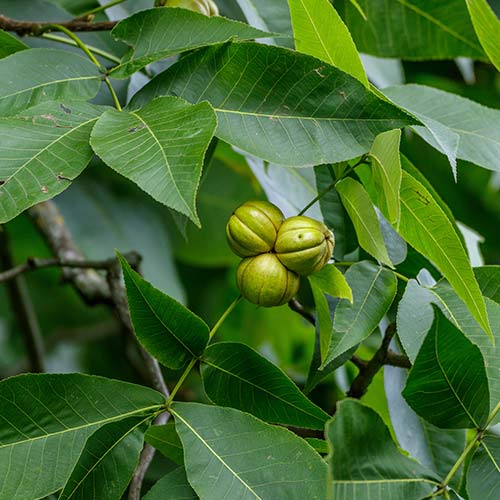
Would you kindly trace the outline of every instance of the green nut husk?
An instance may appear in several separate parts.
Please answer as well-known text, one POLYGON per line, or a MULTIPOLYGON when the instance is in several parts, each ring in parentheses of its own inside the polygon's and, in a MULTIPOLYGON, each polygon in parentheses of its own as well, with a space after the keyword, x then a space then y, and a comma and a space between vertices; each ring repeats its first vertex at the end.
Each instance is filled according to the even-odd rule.
POLYGON ((294 216, 285 220, 280 227, 275 245, 275 251, 277 256, 281 263, 289 269, 301 275, 309 275, 322 269, 328 262, 332 256, 335 242, 333 233, 323 223, 310 218, 306 216, 294 216))
POLYGON ((198 12, 207 16, 215 16, 219 15, 219 11, 217 6, 213 0, 168 0, 164 1, 158 1, 154 4, 157 6, 163 5, 167 7, 179 7, 198 12))
POLYGON ((266 253, 253 257, 248 257, 242 260, 237 270, 237 285, 243 297, 255 304, 265 307, 272 307, 282 305, 288 302, 298 291, 300 280, 299 276, 282 265, 274 253, 266 253))
POLYGON ((283 214, 278 207, 267 201, 248 201, 237 208, 228 221, 226 228, 226 234, 229 245, 234 252, 241 257, 253 256, 271 251, 274 246, 278 231, 284 218, 283 214))

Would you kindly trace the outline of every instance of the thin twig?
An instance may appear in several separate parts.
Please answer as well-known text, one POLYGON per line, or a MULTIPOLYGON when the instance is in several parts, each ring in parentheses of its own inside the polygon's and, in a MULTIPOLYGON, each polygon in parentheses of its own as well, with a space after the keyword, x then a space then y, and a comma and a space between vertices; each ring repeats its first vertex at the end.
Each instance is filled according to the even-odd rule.
POLYGON ((293 311, 298 313, 312 325, 314 326, 316 325, 316 321, 314 315, 305 309, 303 305, 296 299, 292 298, 288 303, 289 308, 293 311))
MULTIPOLYGON (((138 465, 132 477, 129 487, 128 496, 128 500, 139 500, 141 497, 142 486, 145 475, 153 459, 156 451, 154 447, 147 443, 146 443, 141 454, 138 465)), ((155 425, 162 425, 168 422, 170 414, 168 413, 160 414, 155 421, 155 425)))
MULTIPOLYGON (((411 364, 408 358, 404 355, 402 355, 388 349, 383 360, 383 364, 403 368, 410 368, 411 364)), ((288 305, 290 309, 299 314, 312 325, 315 326, 316 323, 314 315, 305 309, 303 305, 294 298, 289 301, 288 305)), ((366 370, 370 362, 362 359, 355 355, 353 355, 350 359, 352 363, 356 365, 360 371, 360 373, 366 370)))
MULTIPOLYGON (((86 44, 89 51, 96 55, 106 59, 116 64, 118 64, 122 61, 117 57, 110 53, 92 45, 86 44)), ((60 36, 49 33, 42 33, 41 38, 75 47, 79 46, 74 40, 60 36)))
MULTIPOLYGON (((37 228, 47 243, 56 258, 66 261, 82 261, 86 260, 74 242, 65 224, 64 219, 57 206, 51 201, 38 204, 29 209, 28 213, 37 228)), ((65 281, 70 282, 85 302, 90 305, 99 304, 112 304, 109 288, 104 277, 93 269, 79 269, 66 267, 62 269, 65 281)))
MULTIPOLYGON (((109 285, 111 296, 115 305, 115 310, 121 322, 128 332, 130 336, 134 336, 132 323, 127 301, 126 292, 121 280, 121 268, 118 261, 108 270, 107 277, 107 281, 109 285)), ((154 457, 155 452, 155 448, 145 443, 138 464, 131 480, 128 497, 129 500, 140 500, 143 480, 148 469, 154 457)), ((163 377, 158 361, 154 358, 139 344, 140 349, 145 365, 147 371, 153 387, 162 393, 168 401, 170 398, 170 394, 163 377)), ((170 414, 167 412, 158 417, 165 423, 168 421, 170 414)))
POLYGON ((349 397, 360 399, 364 395, 368 387, 376 374, 387 361, 387 353, 391 341, 396 332, 396 323, 391 323, 387 328, 381 345, 373 357, 359 373, 352 383, 347 395, 349 397))
MULTIPOLYGON (((76 289, 87 303, 104 303, 113 308, 126 332, 130 338, 135 338, 127 302, 126 293, 121 277, 121 272, 119 264, 115 258, 107 262, 107 273, 105 278, 94 269, 86 269, 66 267, 61 267, 66 279, 71 282, 76 289)), ((64 219, 54 202, 50 201, 36 205, 28 211, 39 231, 49 245, 56 259, 65 262, 85 262, 83 256, 74 242, 70 233, 65 224, 64 219)), ((160 392, 168 399, 169 393, 160 368, 158 362, 139 345, 140 350, 150 379, 150 385, 160 392)), ((138 466, 133 478, 135 496, 128 496, 132 500, 139 500, 142 480, 152 459, 154 451, 145 446, 138 466)), ((168 419, 167 413, 163 418, 168 419)), ((135 266, 137 269, 138 261, 135 266)))
POLYGON ((409 369, 412 365, 409 359, 406 355, 397 353, 391 350, 387 350, 386 357, 384 361, 384 364, 396 367, 409 369))
POLYGON ((74 41, 77 46, 81 49, 94 64, 98 69, 104 72, 105 70, 84 42, 69 29, 61 24, 53 23, 55 24, 48 24, 43 27, 38 34, 41 35, 45 32, 58 31, 62 32, 72 40, 74 41))
MULTIPOLYGON (((44 372, 44 348, 43 339, 37 316, 28 291, 24 278, 22 276, 18 276, 7 284, 7 289, 11 304, 13 313, 14 313, 19 327, 22 333, 29 364, 29 371, 39 373, 44 372)), ((13 265, 13 261, 9 246, 8 236, 4 228, 0 227, 0 268, 8 268, 13 265)))
MULTIPOLYGON (((100 261, 62 259, 54 257, 50 258, 38 258, 30 257, 23 263, 0 273, 0 282, 9 281, 26 272, 30 272, 36 270, 54 267, 82 269, 107 270, 117 261, 116 257, 100 261)), ((140 259, 140 255, 135 252, 130 252, 123 255, 132 266, 140 259)))
POLYGON ((45 32, 54 30, 59 31, 67 35, 87 56, 103 74, 103 79, 110 92, 115 106, 118 111, 122 110, 121 104, 108 76, 106 74, 106 67, 102 66, 88 46, 74 33, 66 27, 60 24, 47 24, 39 33, 41 36, 45 32))
MULTIPOLYGON (((29 35, 36 36, 43 32, 47 32, 47 26, 55 24, 52 22, 20 21, 1 15, 0 16, 0 29, 6 31, 13 32, 21 36, 29 35)), ((110 31, 117 23, 117 21, 92 22, 86 19, 79 18, 68 21, 59 22, 55 23, 68 29, 73 32, 104 31, 110 31)))
POLYGON ((107 9, 124 2, 125 0, 113 0, 108 3, 95 8, 84 13, 79 16, 79 17, 83 18, 87 18, 88 16, 92 16, 107 9))

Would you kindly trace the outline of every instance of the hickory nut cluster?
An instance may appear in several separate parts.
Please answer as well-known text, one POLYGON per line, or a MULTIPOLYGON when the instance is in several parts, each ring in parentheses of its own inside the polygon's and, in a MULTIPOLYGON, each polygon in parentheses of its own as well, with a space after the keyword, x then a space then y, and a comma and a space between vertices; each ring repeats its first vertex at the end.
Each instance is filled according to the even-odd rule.
POLYGON ((305 216, 296 216, 285 219, 280 209, 268 201, 248 201, 237 208, 230 218, 226 227, 226 236, 231 249, 239 256, 243 258, 237 270, 237 285, 242 295, 252 303, 266 307, 278 306, 286 303, 297 293, 300 280, 299 275, 306 276, 322 269, 332 256, 334 245, 334 235, 323 223, 305 216))

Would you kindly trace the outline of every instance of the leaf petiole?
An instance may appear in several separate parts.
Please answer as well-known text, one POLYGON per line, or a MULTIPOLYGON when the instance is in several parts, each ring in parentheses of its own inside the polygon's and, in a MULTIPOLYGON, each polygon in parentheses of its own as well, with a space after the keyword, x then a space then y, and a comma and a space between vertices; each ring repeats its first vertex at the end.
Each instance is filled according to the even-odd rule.
MULTIPOLYGON (((182 374, 174 388, 171 392, 166 404, 167 409, 174 397, 180 388, 194 366, 199 359, 198 357, 193 357, 182 374)), ((242 298, 240 294, 228 307, 220 317, 209 333, 209 341, 211 340, 228 316, 236 306, 242 298)))

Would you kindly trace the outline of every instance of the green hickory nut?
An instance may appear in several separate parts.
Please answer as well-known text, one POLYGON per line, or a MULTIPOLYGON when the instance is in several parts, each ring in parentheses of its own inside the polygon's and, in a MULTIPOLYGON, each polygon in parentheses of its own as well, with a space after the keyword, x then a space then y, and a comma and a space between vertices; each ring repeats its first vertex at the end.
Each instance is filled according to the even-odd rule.
POLYGON ((278 230, 283 222, 284 216, 280 209, 271 203, 266 201, 248 201, 237 208, 234 213, 230 217, 226 227, 226 234, 229 245, 235 254, 241 257, 246 257, 253 256, 271 251, 273 249, 276 239, 278 230))
POLYGON ((283 305, 289 301, 297 293, 300 282, 299 276, 282 265, 274 253, 265 253, 254 257, 248 257, 242 260, 237 270, 237 285, 243 297, 255 304, 265 307, 271 307, 283 305))
POLYGON ((301 275, 308 275, 316 272, 322 269, 328 262, 332 256, 335 242, 333 233, 321 222, 305 216, 294 216, 285 220, 280 227, 275 245, 275 251, 278 258, 285 267, 301 275))
POLYGON ((207 16, 219 16, 219 11, 217 6, 213 0, 166 0, 166 2, 158 2, 167 7, 179 7, 198 12, 207 16))

